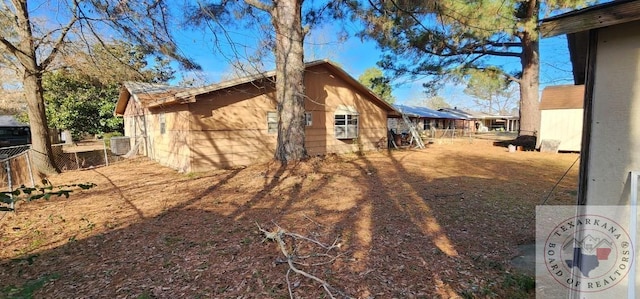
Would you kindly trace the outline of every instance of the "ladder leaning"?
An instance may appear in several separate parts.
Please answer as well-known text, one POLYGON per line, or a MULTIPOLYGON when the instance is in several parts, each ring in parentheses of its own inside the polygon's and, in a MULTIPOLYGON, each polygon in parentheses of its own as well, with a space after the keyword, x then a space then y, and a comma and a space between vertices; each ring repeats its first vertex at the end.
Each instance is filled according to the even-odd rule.
POLYGON ((421 148, 425 148, 424 144, 415 126, 414 125, 407 116, 406 114, 402 113, 401 114, 403 119, 408 128, 411 135, 411 140, 415 140, 416 142, 416 147, 421 148))

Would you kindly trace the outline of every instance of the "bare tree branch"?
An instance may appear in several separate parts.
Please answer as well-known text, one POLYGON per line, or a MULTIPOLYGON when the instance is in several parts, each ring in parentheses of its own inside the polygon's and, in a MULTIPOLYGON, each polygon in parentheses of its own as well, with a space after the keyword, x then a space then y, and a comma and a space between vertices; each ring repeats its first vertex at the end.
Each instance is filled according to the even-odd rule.
POLYGON ((260 1, 258 0, 244 0, 244 2, 253 7, 271 14, 274 8, 273 5, 268 4, 260 1))
POLYGON ((74 10, 74 15, 65 27, 62 28, 60 35, 55 43, 53 44, 52 49, 49 55, 41 64, 41 69, 46 70, 51 63, 56 57, 59 52, 62 45, 67 35, 73 26, 78 20, 77 16, 75 14, 77 7, 77 3, 74 3, 73 12, 74 10))

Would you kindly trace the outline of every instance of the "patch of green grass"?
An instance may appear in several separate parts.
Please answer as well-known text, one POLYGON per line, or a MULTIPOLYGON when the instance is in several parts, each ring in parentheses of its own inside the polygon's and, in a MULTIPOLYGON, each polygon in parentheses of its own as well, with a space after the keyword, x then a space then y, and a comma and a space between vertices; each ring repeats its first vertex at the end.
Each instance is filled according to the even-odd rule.
POLYGON ((506 289, 516 289, 516 292, 509 297, 511 298, 529 298, 529 292, 535 289, 535 279, 530 276, 518 273, 507 273, 504 275, 503 288, 506 289))
POLYGON ((58 279, 61 275, 55 273, 53 274, 48 274, 34 280, 26 281, 22 286, 18 287, 12 285, 0 289, 0 297, 4 298, 8 298, 23 299, 33 298, 33 294, 40 289, 47 283, 54 280, 58 279))

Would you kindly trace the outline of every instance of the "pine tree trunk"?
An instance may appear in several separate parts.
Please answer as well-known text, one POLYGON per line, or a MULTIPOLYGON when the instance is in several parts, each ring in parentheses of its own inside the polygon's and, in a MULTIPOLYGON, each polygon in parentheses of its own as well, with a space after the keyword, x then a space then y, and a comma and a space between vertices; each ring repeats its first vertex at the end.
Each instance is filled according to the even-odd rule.
MULTIPOLYGON (((520 128, 519 135, 537 136, 539 128, 540 117, 539 106, 539 64, 538 41, 529 38, 525 42, 523 39, 522 75, 520 82, 520 128)), ((530 37, 526 33, 524 37, 530 37)))
MULTIPOLYGON (((537 136, 540 122, 539 99, 539 37, 537 32, 524 31, 521 36, 522 48, 522 54, 521 58, 522 68, 522 76, 520 80, 520 125, 519 136, 537 136)), ((529 23, 536 24, 538 17, 538 1, 531 1, 526 3, 528 12, 527 15, 529 23)))
POLYGON ((275 2, 274 13, 272 17, 276 33, 276 97, 279 115, 277 145, 275 158, 283 162, 294 161, 306 158, 305 139, 304 98, 304 56, 303 45, 304 33, 301 20, 301 12, 302 0, 284 0, 275 2))

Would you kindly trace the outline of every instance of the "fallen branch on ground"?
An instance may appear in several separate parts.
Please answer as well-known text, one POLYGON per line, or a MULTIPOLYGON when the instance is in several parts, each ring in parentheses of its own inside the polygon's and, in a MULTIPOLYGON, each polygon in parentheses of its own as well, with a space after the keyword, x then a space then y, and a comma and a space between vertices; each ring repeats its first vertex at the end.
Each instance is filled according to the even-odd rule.
POLYGON ((323 288, 329 297, 335 299, 334 292, 337 293, 346 298, 353 298, 347 295, 333 287, 324 280, 307 272, 297 268, 296 265, 311 266, 316 266, 331 263, 343 254, 333 255, 328 254, 331 250, 340 248, 339 238, 336 238, 330 246, 317 240, 293 233, 288 232, 277 225, 275 231, 268 231, 262 228, 256 223, 260 232, 264 234, 266 239, 274 241, 277 243, 279 249, 285 257, 284 261, 278 260, 278 262, 287 263, 289 267, 286 275, 286 279, 290 298, 294 299, 292 288, 289 279, 289 275, 291 271, 318 282, 323 288), (325 253, 320 254, 316 253, 303 256, 298 256, 293 252, 289 252, 285 239, 287 237, 288 237, 294 240, 303 240, 315 245, 325 250, 325 253), (297 261, 298 260, 311 257, 319 257, 317 256, 328 257, 329 261, 321 263, 308 264, 304 264, 297 261))

